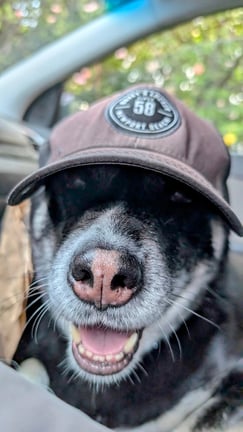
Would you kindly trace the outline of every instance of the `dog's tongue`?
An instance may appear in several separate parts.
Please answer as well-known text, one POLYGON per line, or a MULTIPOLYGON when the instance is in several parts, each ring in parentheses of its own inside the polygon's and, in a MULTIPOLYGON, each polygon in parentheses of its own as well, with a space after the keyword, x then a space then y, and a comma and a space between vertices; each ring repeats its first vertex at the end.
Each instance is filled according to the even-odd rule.
POLYGON ((119 332, 108 329, 96 328, 85 328, 81 327, 80 329, 81 339, 82 343, 85 348, 93 353, 102 355, 113 354, 120 352, 123 348, 125 343, 131 334, 132 333, 119 332))

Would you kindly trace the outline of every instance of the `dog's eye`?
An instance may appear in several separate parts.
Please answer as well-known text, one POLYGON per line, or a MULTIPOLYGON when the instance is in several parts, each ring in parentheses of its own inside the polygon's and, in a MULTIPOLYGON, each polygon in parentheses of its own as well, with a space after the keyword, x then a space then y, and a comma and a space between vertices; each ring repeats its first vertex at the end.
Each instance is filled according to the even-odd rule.
POLYGON ((67 177, 66 186, 69 189, 77 189, 84 190, 86 186, 86 182, 82 179, 80 177, 70 178, 67 177))
POLYGON ((171 201, 177 203, 181 203, 188 204, 192 202, 192 199, 187 195, 181 192, 177 191, 171 195, 171 201))

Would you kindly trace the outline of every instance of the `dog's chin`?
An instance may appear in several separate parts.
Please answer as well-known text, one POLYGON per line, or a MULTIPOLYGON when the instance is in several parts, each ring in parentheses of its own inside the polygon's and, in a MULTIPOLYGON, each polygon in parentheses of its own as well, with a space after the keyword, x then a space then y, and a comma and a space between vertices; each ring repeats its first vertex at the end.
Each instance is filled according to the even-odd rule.
POLYGON ((71 337, 69 349, 69 364, 78 374, 81 378, 95 385, 108 385, 120 382, 128 376, 134 368, 137 362, 135 358, 139 347, 140 340, 143 330, 130 331, 126 332, 107 328, 101 326, 85 327, 78 327, 72 324, 71 327, 71 337))

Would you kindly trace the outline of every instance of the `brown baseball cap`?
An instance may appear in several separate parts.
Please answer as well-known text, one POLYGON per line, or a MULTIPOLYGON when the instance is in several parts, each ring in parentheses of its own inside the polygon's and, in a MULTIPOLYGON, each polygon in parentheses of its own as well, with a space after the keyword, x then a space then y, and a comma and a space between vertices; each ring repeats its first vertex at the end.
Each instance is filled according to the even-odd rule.
POLYGON ((243 236, 243 226, 227 202, 225 196, 225 183, 229 173, 230 163, 229 154, 219 134, 211 124, 199 118, 181 102, 160 88, 146 84, 135 86, 106 98, 92 105, 87 111, 79 112, 66 118, 55 127, 50 137, 50 156, 46 164, 20 182, 11 192, 8 198, 8 204, 15 205, 27 198, 39 187, 44 184, 46 178, 68 168, 87 165, 108 164, 128 165, 154 171, 173 178, 189 186, 205 197, 212 203, 234 231, 243 236))

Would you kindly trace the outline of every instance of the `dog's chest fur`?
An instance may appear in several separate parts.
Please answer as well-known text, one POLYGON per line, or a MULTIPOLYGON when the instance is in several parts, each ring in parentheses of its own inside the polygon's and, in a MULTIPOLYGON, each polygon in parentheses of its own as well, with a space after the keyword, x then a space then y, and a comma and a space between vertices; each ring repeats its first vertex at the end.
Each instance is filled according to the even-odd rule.
POLYGON ((166 179, 162 181, 155 175, 146 175, 126 169, 101 167, 94 172, 90 169, 83 170, 81 175, 75 171, 49 185, 47 199, 41 194, 33 199, 32 225, 33 253, 37 281, 46 291, 51 313, 61 330, 55 331, 48 327, 49 317, 39 323, 37 346, 27 332, 16 356, 17 360, 34 355, 40 358, 46 366, 51 378, 51 387, 58 396, 87 413, 91 417, 113 429, 128 431, 155 432, 191 432, 224 430, 239 422, 242 415, 242 366, 239 360, 240 356, 235 347, 235 337, 237 326, 225 286, 225 270, 227 258, 227 229, 209 205, 186 188, 166 179), (76 250, 84 250, 91 244, 109 250, 115 246, 133 255, 142 267, 142 276, 140 287, 128 303, 100 310, 77 299, 66 281, 72 257, 76 250), (120 331, 129 328, 142 329, 138 348, 127 368, 112 377, 90 377, 89 373, 80 374, 71 354, 69 328, 70 322, 91 326, 97 325, 110 326, 120 331), (69 349, 67 365, 75 372, 67 371, 66 376, 62 375, 60 364, 65 359, 65 349, 69 349))

